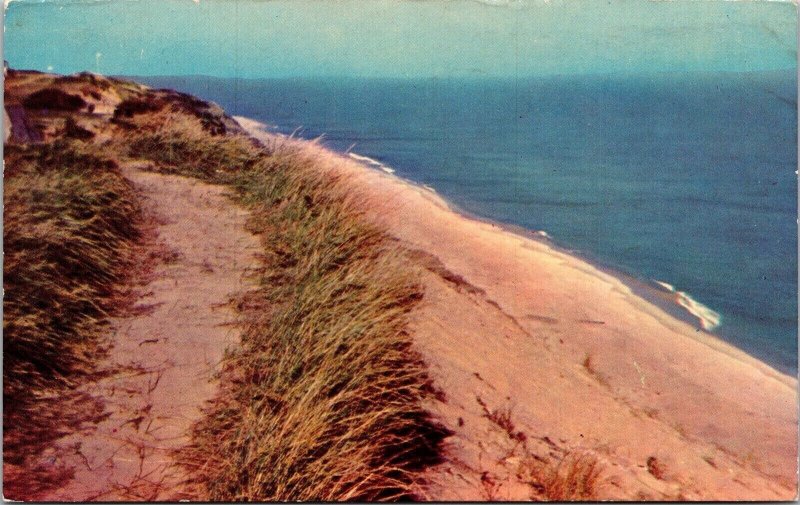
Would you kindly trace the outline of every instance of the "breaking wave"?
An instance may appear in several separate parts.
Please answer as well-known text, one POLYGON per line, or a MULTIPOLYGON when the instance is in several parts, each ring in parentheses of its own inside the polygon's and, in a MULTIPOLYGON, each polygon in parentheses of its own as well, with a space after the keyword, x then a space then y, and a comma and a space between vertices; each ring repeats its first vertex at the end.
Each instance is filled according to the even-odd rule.
POLYGON ((676 303, 699 320, 701 327, 705 330, 710 331, 720 326, 723 317, 718 313, 694 299, 690 295, 683 291, 679 291, 671 284, 661 281, 655 280, 654 282, 664 290, 674 294, 674 298, 676 303))
POLYGON ((376 168, 378 168, 387 173, 392 174, 396 171, 391 168, 376 160, 369 157, 350 152, 348 153, 349 157, 355 160, 360 162, 365 163, 376 168))

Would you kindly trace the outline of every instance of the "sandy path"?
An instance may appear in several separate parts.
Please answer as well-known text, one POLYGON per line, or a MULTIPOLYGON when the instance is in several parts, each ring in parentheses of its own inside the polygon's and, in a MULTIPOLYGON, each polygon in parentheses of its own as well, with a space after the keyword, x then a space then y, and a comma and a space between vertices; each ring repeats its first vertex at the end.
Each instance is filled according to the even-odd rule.
MULTIPOLYGON (((557 460, 566 453, 592 453, 601 461, 605 472, 599 498, 638 499, 794 499, 797 485, 797 380, 780 373, 721 340, 676 319, 630 290, 624 283, 579 258, 565 254, 543 243, 509 232, 493 224, 469 219, 451 210, 436 194, 308 143, 296 142, 323 169, 346 177, 371 214, 407 246, 418 251, 418 261, 424 268, 425 299, 413 316, 413 336, 446 400, 432 403, 431 408, 456 435, 449 438, 448 463, 432 471, 431 498, 442 500, 529 499, 532 493, 519 469, 525 457, 520 443, 487 419, 486 410, 509 412, 515 429, 525 435, 527 450, 537 456, 557 460)), ((270 143, 276 136, 262 131, 257 123, 236 118, 253 135, 270 143)))
POLYGON ((104 400, 108 418, 60 441, 54 452, 47 455, 53 464, 74 467, 74 477, 64 487, 40 499, 57 501, 181 499, 181 473, 173 466, 169 451, 188 442, 187 431, 201 413, 200 408, 217 390, 212 377, 226 347, 238 341, 238 332, 231 324, 235 313, 226 303, 232 295, 247 288, 246 273, 255 263, 258 240, 244 229, 246 214, 227 199, 222 188, 182 177, 161 175, 130 169, 126 174, 141 190, 146 205, 155 217, 159 254, 163 260, 156 266, 135 307, 134 316, 114 320, 114 347, 100 369, 115 370, 109 377, 85 386, 85 391, 104 400))

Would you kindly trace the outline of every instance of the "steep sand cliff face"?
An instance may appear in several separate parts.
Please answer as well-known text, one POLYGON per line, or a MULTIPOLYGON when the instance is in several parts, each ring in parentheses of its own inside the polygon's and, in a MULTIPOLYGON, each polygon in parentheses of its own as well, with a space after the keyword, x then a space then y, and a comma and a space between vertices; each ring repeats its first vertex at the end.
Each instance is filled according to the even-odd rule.
MULTIPOLYGON (((493 224, 468 219, 454 212, 434 193, 325 150, 316 144, 300 142, 321 168, 348 179, 370 217, 386 225, 397 239, 416 251, 417 264, 424 270, 425 300, 414 316, 414 335, 442 395, 431 407, 455 434, 449 441, 448 462, 431 473, 431 499, 526 499, 549 495, 541 467, 562 461, 559 471, 581 477, 591 460, 602 470, 596 485, 599 498, 638 499, 794 499, 797 486, 797 382, 714 337, 672 317, 659 308, 634 294, 626 284, 580 259, 564 254, 544 243, 513 234, 493 224)), ((269 143, 276 140, 253 121, 237 118, 253 135, 269 143)))

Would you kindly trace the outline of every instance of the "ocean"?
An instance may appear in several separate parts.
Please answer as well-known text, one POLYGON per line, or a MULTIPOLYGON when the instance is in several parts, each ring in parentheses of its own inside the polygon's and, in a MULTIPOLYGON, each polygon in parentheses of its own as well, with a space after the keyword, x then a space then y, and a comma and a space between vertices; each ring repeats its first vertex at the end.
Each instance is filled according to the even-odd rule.
POLYGON ((556 244, 607 268, 632 276, 656 289, 673 290, 674 297, 696 324, 785 372, 797 374, 797 84, 795 71, 780 72, 554 76, 524 79, 282 79, 252 80, 199 77, 136 77, 151 86, 175 88, 218 103, 231 114, 246 116, 275 126, 276 131, 312 138, 323 135, 326 146, 372 159, 408 179, 430 187, 468 213, 533 230, 544 230, 556 244))

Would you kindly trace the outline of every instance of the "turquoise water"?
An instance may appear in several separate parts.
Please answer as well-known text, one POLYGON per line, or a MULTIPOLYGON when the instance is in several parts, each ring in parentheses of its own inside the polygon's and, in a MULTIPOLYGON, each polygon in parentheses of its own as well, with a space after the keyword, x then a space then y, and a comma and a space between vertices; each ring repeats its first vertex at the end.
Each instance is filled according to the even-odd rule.
POLYGON ((324 136, 328 147, 367 156, 395 169, 398 175, 428 185, 466 211, 499 221, 549 233, 556 243, 579 252, 600 263, 643 280, 665 282, 721 316, 719 326, 706 322, 712 332, 787 372, 797 372, 797 84, 794 72, 759 72, 547 77, 520 80, 416 79, 239 80, 196 77, 148 77, 139 79, 154 86, 177 88, 220 103, 231 114, 247 116, 274 125, 287 134, 302 125, 302 137, 324 136))

